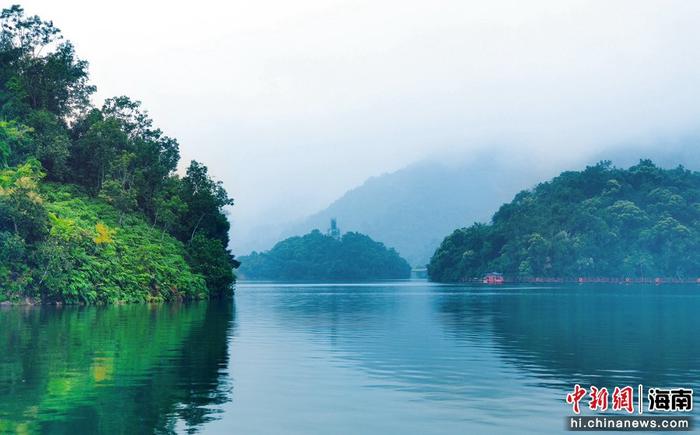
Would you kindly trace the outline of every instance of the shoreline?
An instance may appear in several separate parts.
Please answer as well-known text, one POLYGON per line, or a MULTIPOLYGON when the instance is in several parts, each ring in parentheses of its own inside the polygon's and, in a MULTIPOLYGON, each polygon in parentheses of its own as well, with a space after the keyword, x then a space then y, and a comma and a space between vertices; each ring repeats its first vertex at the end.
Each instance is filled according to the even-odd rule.
POLYGON ((0 309, 7 307, 59 307, 68 306, 73 307, 80 306, 84 307, 93 306, 113 306, 136 305, 153 305, 176 304, 184 304, 194 302, 209 301, 231 299, 235 293, 235 289, 230 295, 212 296, 205 298, 198 298, 180 299, 156 301, 130 302, 125 301, 109 302, 87 303, 83 302, 71 303, 60 301, 43 302, 31 297, 23 297, 18 300, 10 300, 0 301, 0 309))
POLYGON ((431 281, 438 283, 464 284, 471 283, 481 283, 490 285, 511 284, 551 284, 555 283, 568 284, 636 284, 650 285, 673 284, 700 284, 700 278, 684 278, 686 279, 664 277, 644 278, 595 277, 568 277, 564 278, 546 277, 513 278, 513 277, 504 276, 503 282, 499 283, 487 283, 483 282, 483 278, 476 278, 466 279, 459 281, 431 281))

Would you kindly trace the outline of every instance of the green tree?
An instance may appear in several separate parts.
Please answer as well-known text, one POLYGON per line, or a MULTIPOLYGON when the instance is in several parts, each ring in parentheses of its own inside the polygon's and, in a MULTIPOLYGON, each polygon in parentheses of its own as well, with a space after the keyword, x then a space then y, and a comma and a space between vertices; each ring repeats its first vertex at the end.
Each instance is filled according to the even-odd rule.
POLYGON ((183 226, 184 233, 180 236, 190 244, 199 232, 207 237, 221 241, 224 245, 228 244, 228 233, 230 225, 224 214, 224 206, 233 205, 233 200, 228 195, 220 181, 215 181, 210 178, 206 166, 192 160, 182 181, 183 185, 183 199, 187 206, 187 211, 183 218, 183 226))
POLYGON ((14 121, 0 121, 0 168, 6 167, 10 164, 15 165, 13 156, 22 153, 26 149, 30 147, 29 130, 26 126, 19 124, 14 121))
POLYGON ((409 278, 411 269, 410 265, 393 249, 387 247, 363 234, 352 232, 344 234, 340 239, 322 234, 317 229, 305 235, 288 238, 276 244, 270 251, 262 253, 254 253, 241 259, 241 274, 250 279, 300 280, 368 280, 409 278))
POLYGON ((232 203, 221 183, 211 179, 205 166, 194 162, 183 179, 174 174, 179 161, 179 143, 156 128, 139 101, 122 96, 107 99, 99 109, 92 106, 88 97, 96 90, 88 81, 87 63, 77 57, 73 46, 50 21, 26 15, 19 5, 0 11, 0 250, 0 300, 27 296, 70 303, 159 301, 203 297, 227 292, 235 280, 233 270, 238 264, 227 249, 229 227, 224 208, 232 203))
POLYGON ((43 238, 47 230, 47 215, 43 204, 43 200, 38 190, 38 183, 44 175, 39 162, 35 160, 31 160, 25 164, 15 169, 7 169, 0 171, 0 231, 10 231, 28 241, 34 241, 43 238))
POLYGON ((462 281, 476 278, 494 269, 513 277, 574 277, 578 276, 637 277, 659 276, 688 278, 700 276, 700 260, 695 253, 700 246, 700 174, 681 167, 667 170, 658 167, 648 160, 641 160, 639 164, 626 170, 613 167, 609 162, 603 162, 579 172, 567 172, 528 191, 521 192, 509 203, 502 206, 494 216, 490 225, 477 225, 456 231, 445 239, 435 253, 428 268, 431 279, 438 281, 462 281))
POLYGON ((59 181, 65 178, 68 174, 68 161, 70 150, 70 142, 66 128, 64 124, 57 116, 50 112, 45 110, 37 110, 31 112, 26 119, 26 123, 30 129, 28 134, 32 147, 25 151, 25 155, 18 155, 19 159, 23 160, 31 156, 35 156, 41 163, 49 179, 59 181))
POLYGON ((201 234, 195 236, 187 248, 189 263, 191 264, 194 271, 204 276, 208 288, 212 295, 222 296, 230 293, 235 279, 233 268, 238 266, 238 262, 233 259, 233 258, 221 241, 205 237, 201 234))
POLYGON ((37 16, 26 17, 22 7, 15 5, 0 12, 0 57, 3 61, 0 68, 0 77, 5 85, 2 100, 3 113, 15 115, 25 114, 30 110, 44 109, 64 118, 80 111, 89 106, 89 97, 96 89, 88 83, 88 63, 76 57, 73 45, 69 42, 63 42, 61 32, 49 21, 43 21, 37 16))
POLYGON ((117 120, 113 118, 105 118, 96 120, 87 130, 85 134, 74 143, 71 163, 77 181, 88 188, 93 194, 97 194, 110 174, 114 163, 118 155, 127 148, 128 138, 117 120))
POLYGON ((157 193, 154 202, 154 210, 153 225, 162 227, 163 235, 167 232, 172 232, 177 233, 182 218, 186 213, 188 208, 186 203, 181 199, 181 183, 179 178, 175 177, 170 177, 166 179, 161 188, 157 193))

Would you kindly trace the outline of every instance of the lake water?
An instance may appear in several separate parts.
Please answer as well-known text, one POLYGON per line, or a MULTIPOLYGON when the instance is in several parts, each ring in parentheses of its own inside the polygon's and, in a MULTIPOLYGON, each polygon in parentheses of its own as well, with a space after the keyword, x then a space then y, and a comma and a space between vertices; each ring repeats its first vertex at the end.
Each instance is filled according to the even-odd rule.
POLYGON ((700 286, 444 286, 415 281, 363 285, 325 285, 239 284, 234 301, 152 306, 77 307, 3 307, 0 316, 0 433, 105 434, 169 433, 256 434, 339 434, 562 433, 565 417, 573 412, 563 399, 575 384, 605 386, 644 385, 700 388, 700 286))

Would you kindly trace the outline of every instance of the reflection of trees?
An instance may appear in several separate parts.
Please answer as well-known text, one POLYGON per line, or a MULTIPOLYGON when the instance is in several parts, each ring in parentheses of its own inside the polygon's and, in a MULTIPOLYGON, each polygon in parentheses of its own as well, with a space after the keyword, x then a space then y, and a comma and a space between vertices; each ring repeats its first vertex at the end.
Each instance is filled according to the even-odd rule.
POLYGON ((425 299, 431 297, 429 285, 407 286, 372 286, 304 287, 275 294, 270 300, 281 329, 309 334, 315 343, 328 343, 335 352, 341 366, 349 363, 373 376, 384 379, 397 389, 418 392, 425 395, 462 395, 466 384, 465 371, 459 358, 463 356, 464 349, 455 349, 454 343, 443 339, 441 327, 433 318, 433 308, 425 299))
POLYGON ((392 311, 399 296, 392 294, 390 287, 367 287, 359 285, 349 289, 345 286, 300 286, 298 290, 292 290, 279 294, 273 301, 275 310, 286 320, 293 322, 301 322, 309 327, 320 326, 331 326, 338 321, 353 322, 371 318, 392 311))
POLYGON ((697 345, 696 332, 700 326, 700 299, 696 295, 696 288, 668 287, 660 288, 631 286, 558 288, 546 292, 522 290, 515 296, 508 291, 478 299, 466 296, 461 298, 440 298, 437 307, 446 329, 457 341, 473 337, 472 330, 482 323, 477 319, 490 318, 487 334, 504 359, 537 376, 568 387, 575 382, 605 384, 639 383, 661 385, 687 383, 694 378, 700 358, 700 349, 697 345))
POLYGON ((300 286, 296 289, 280 293, 272 301, 272 306, 275 312, 287 328, 318 334, 328 338, 329 342, 334 345, 338 344, 338 338, 342 339, 351 331, 357 332, 362 330, 363 326, 372 324, 373 319, 387 315, 391 312, 397 302, 395 296, 380 287, 366 287, 362 285, 357 285, 349 291, 347 286, 300 286))
POLYGON ((44 308, 13 308, 0 311, 0 342, 3 352, 0 356, 0 432, 28 430, 32 432, 71 433, 124 433, 169 432, 174 421, 179 420, 189 427, 196 427, 211 418, 211 411, 206 407, 228 400, 227 386, 222 384, 220 371, 228 361, 228 339, 233 324, 234 310, 230 302, 188 304, 184 305, 44 308))
POLYGON ((700 352, 695 335, 700 326, 700 300, 695 287, 601 286, 530 289, 521 287, 471 288, 447 286, 415 288, 314 287, 277 293, 268 299, 281 329, 312 335, 315 343, 327 342, 344 362, 351 361, 371 375, 385 379, 397 388, 431 393, 460 395, 481 385, 489 388, 513 367, 530 382, 557 388, 570 388, 573 383, 615 385, 642 383, 648 385, 691 385, 700 362, 700 352), (412 291, 423 293, 417 296, 403 294, 412 291))

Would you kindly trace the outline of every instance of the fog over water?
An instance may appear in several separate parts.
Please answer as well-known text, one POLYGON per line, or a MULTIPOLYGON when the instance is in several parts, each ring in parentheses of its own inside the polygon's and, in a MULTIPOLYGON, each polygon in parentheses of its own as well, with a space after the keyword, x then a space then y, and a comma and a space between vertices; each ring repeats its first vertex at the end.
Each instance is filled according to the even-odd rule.
POLYGON ((237 201, 232 211, 233 248, 259 226, 283 223, 314 213, 369 177, 396 170, 426 158, 455 162, 468 159, 475 150, 493 149, 494 158, 520 158, 547 174, 574 167, 616 148, 625 149, 639 144, 659 150, 664 143, 692 144, 700 117, 700 29, 697 25, 700 3, 685 1, 489 1, 469 1, 283 0, 173 2, 128 0, 111 2, 24 0, 25 11, 53 21, 75 45, 80 56, 90 61, 92 80, 99 87, 95 102, 120 93, 142 100, 160 128, 180 140, 183 163, 193 158, 203 161, 237 201))

